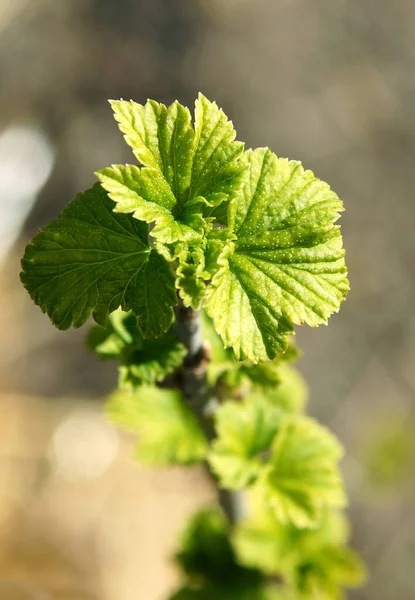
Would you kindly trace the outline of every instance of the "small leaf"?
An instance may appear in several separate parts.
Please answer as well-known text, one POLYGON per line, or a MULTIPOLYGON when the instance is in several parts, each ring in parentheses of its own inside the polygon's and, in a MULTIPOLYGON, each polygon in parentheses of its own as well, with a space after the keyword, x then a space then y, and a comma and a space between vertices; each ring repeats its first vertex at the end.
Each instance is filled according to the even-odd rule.
POLYGON ((182 464, 187 464, 203 460, 207 450, 207 443, 203 433, 193 414, 178 391, 147 386, 142 386, 134 393, 124 390, 118 391, 110 397, 107 407, 107 412, 110 418, 117 424, 131 431, 139 434, 137 457, 140 461, 152 466, 164 466, 177 463, 182 464))
POLYGON ((209 580, 218 582, 226 580, 230 572, 236 567, 234 554, 229 535, 229 527, 223 514, 217 509, 206 508, 199 511, 192 517, 182 533, 179 549, 176 555, 176 559, 184 572, 190 577, 203 577, 209 580))
POLYGON ((321 508, 325 506, 343 507, 346 501, 341 476, 337 464, 342 454, 342 448, 336 439, 329 431, 312 420, 304 417, 291 417, 284 422, 274 440, 269 464, 265 467, 257 484, 263 490, 264 498, 273 509, 278 519, 283 523, 291 523, 298 527, 315 527, 320 518, 321 508))
POLYGON ((247 167, 239 161, 244 149, 244 143, 235 141, 236 133, 232 124, 215 102, 211 102, 200 93, 196 102, 195 115, 196 147, 194 156, 189 197, 204 196, 212 205, 217 206, 225 200, 229 200, 239 189, 243 181, 241 175, 247 167))
POLYGON ((115 118, 118 122, 119 126, 138 161, 144 166, 153 168, 158 171, 167 182, 172 193, 181 206, 187 201, 194 155, 195 134, 191 121, 190 111, 176 101, 169 108, 154 101, 150 100, 143 106, 132 101, 128 102, 120 100, 110 102, 115 118))
POLYGON ((21 280, 34 301, 60 330, 83 325, 91 313, 98 323, 105 327, 109 314, 120 306, 126 311, 131 309, 137 317, 138 324, 144 336, 158 336, 169 328, 173 318, 173 307, 177 302, 170 265, 148 245, 148 229, 146 225, 122 215, 113 214, 113 203, 100 185, 96 184, 92 189, 78 195, 58 217, 38 234, 27 247, 22 262, 21 280))
POLYGON ((202 587, 195 587, 185 586, 176 591, 168 600, 263 600, 294 600, 293 597, 283 595, 275 591, 275 587, 264 583, 257 584, 246 587, 244 583, 239 584, 232 581, 227 585, 219 586, 212 584, 206 584, 202 587))
POLYGON ((115 165, 97 172, 100 181, 117 205, 117 212, 132 212, 137 219, 150 223, 156 222, 151 235, 160 243, 168 244, 201 240, 212 224, 209 214, 221 201, 233 198, 243 183, 242 172, 247 168, 237 160, 243 152, 243 144, 234 141, 235 135, 232 125, 218 106, 200 95, 196 105, 194 131, 188 109, 175 102, 169 108, 150 100, 144 107, 134 102, 111 101, 120 128, 142 167, 131 165, 115 165))
POLYGON ((253 362, 266 361, 285 351, 294 325, 309 324, 313 327, 326 322, 330 315, 338 310, 348 290, 341 235, 338 227, 334 223, 343 207, 340 200, 327 184, 317 179, 311 171, 304 171, 300 163, 278 158, 266 148, 246 152, 242 160, 249 168, 245 186, 234 205, 231 219, 237 239, 231 252, 221 257, 219 270, 213 278, 205 306, 226 346, 233 347, 238 360, 246 358, 253 362))
POLYGON ((268 583, 259 571, 242 566, 238 562, 231 543, 229 527, 224 517, 218 510, 206 509, 200 511, 193 516, 183 534, 180 549, 176 556, 178 562, 188 579, 188 584, 176 593, 172 598, 181 599, 194 598, 210 600, 214 598, 220 600, 270 600, 275 598, 268 583))
MULTIPOLYGON (((278 365, 276 372, 280 381, 273 387, 269 386, 264 390, 267 400, 285 412, 295 414, 303 412, 308 398, 308 390, 307 385, 303 377, 299 371, 291 365, 283 362, 278 365)), ((264 363, 265 366, 273 363, 264 363)), ((261 367, 260 363, 257 367, 261 367)))
POLYGON ((213 443, 208 459, 212 469, 218 477, 221 485, 229 489, 239 489, 253 482, 260 473, 264 465, 260 455, 270 447, 274 437, 280 426, 283 416, 280 410, 275 408, 270 404, 259 394, 254 394, 245 398, 243 402, 226 401, 216 412, 215 419, 217 438, 213 443))
POLYGON ((341 587, 354 587, 361 584, 365 578, 365 568, 355 552, 346 546, 347 540, 347 522, 343 514, 332 510, 324 510, 321 525, 314 529, 297 529, 293 526, 281 524, 266 507, 254 504, 254 511, 245 522, 238 524, 233 539, 239 559, 247 566, 259 569, 270 575, 279 575, 294 592, 293 598, 321 598, 325 600, 343 597, 341 587))
POLYGON ((179 241, 201 240, 207 224, 201 214, 200 205, 204 203, 202 198, 193 204, 180 210, 177 202, 167 182, 156 169, 148 168, 142 168, 132 165, 113 165, 96 173, 103 186, 108 192, 111 199, 116 203, 115 212, 124 213, 132 213, 135 218, 148 223, 156 222, 156 226, 152 230, 152 236, 162 243, 170 244, 179 241))
POLYGON ((143 384, 149 384, 161 381, 181 365, 187 350, 179 341, 174 332, 170 329, 167 333, 156 339, 147 340, 143 338, 137 326, 136 320, 131 312, 127 313, 118 310, 110 315, 109 323, 106 328, 96 325, 90 331, 87 342, 89 347, 97 353, 101 359, 119 359, 119 387, 134 389, 143 384))
POLYGON ((210 276, 205 270, 205 258, 203 248, 197 245, 193 247, 189 245, 182 245, 177 248, 178 265, 176 269, 176 286, 185 306, 198 310, 205 294, 206 285, 205 280, 210 276))

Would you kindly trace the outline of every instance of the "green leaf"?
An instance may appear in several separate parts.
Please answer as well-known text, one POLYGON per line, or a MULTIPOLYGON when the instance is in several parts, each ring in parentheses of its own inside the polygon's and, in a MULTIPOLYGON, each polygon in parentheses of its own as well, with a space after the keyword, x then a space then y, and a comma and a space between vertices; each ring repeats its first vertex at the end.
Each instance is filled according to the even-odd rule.
POLYGON ((230 489, 239 489, 251 483, 256 479, 263 467, 262 453, 270 447, 274 437, 280 426, 283 418, 281 411, 270 404, 259 394, 250 395, 241 402, 227 401, 218 409, 215 415, 215 422, 217 438, 213 443, 208 459, 210 466, 219 479, 221 486, 230 489))
POLYGON ((208 279, 209 275, 205 270, 205 258, 203 248, 200 246, 183 245, 178 245, 177 253, 178 263, 176 270, 176 286, 185 306, 198 310, 205 294, 206 285, 204 280, 208 279))
POLYGON ((257 568, 270 575, 279 575, 295 593, 294 598, 321 598, 326 600, 343 597, 341 586, 354 587, 362 584, 365 578, 365 568, 355 552, 346 546, 347 540, 347 523, 343 514, 332 510, 323 512, 323 518, 320 526, 315 529, 297 529, 292 526, 283 525, 263 506, 257 505, 255 510, 246 521, 238 524, 233 539, 240 561, 249 567, 257 568))
POLYGON ((294 598, 281 595, 275 591, 275 587, 264 583, 262 583, 247 587, 243 584, 239 584, 232 581, 225 585, 219 586, 212 584, 206 584, 202 587, 195 587, 185 586, 176 591, 168 600, 261 600, 294 600, 294 598))
POLYGON ((218 509, 208 508, 199 511, 193 515, 181 534, 179 550, 176 554, 176 559, 186 575, 190 577, 200 577, 217 582, 226 581, 229 573, 236 568, 234 553, 229 536, 229 528, 225 517, 218 509))
MULTIPOLYGON (((281 524, 267 506, 262 503, 259 510, 237 525, 234 532, 233 539, 237 554, 242 564, 252 568, 257 568, 269 575, 275 575, 279 574, 284 576, 291 575, 294 562, 291 555, 292 547, 287 541, 289 529, 281 524)), ((252 493, 248 496, 252 501, 252 493)))
POLYGON ((231 121, 229 121, 222 110, 218 108, 216 102, 211 102, 200 93, 195 108, 195 120, 196 146, 193 163, 189 197, 204 196, 212 205, 217 206, 225 200, 229 200, 239 189, 243 182, 242 175, 246 167, 239 161, 244 149, 244 144, 235 140, 236 134, 231 121))
POLYGON ((283 523, 291 523, 299 527, 315 527, 319 522, 322 507, 327 506, 343 507, 346 501, 342 480, 338 467, 338 462, 342 455, 342 448, 334 436, 325 428, 308 418, 302 417, 292 417, 286 419, 276 435, 272 446, 269 464, 263 470, 257 484, 262 489, 265 501, 272 507, 278 519, 283 523))
POLYGON ((89 190, 78 195, 58 217, 38 234, 27 247, 22 262, 21 280, 34 301, 60 330, 83 325, 91 313, 98 323, 105 327, 109 314, 120 306, 126 311, 131 309, 137 317, 138 324, 144 336, 159 335, 168 329, 173 319, 173 306, 177 303, 173 277, 168 263, 148 246, 148 230, 146 225, 125 216, 113 214, 113 204, 99 183, 89 190))
POLYGON ((237 560, 231 543, 229 527, 223 514, 216 510, 206 509, 200 511, 193 516, 183 533, 179 552, 176 555, 176 559, 188 579, 188 584, 176 593, 173 597, 177 599, 197 598, 209 600, 213 598, 220 600, 270 600, 276 596, 270 595, 270 587, 263 576, 259 571, 241 566, 237 560))
MULTIPOLYGON (((294 414, 303 412, 308 398, 308 387, 303 377, 299 371, 291 365, 283 362, 277 366, 276 372, 279 379, 278 383, 274 387, 268 386, 264 392, 267 399, 275 406, 288 413, 294 414)), ((265 366, 273 363, 264 363, 265 366)), ((263 366, 260 363, 257 367, 263 366)))
POLYGON ((184 204, 188 197, 195 146, 195 134, 191 121, 190 111, 176 101, 169 108, 154 101, 150 100, 143 106, 132 101, 128 102, 121 100, 110 102, 121 131, 125 134, 126 141, 131 148, 138 161, 144 166, 153 168, 158 171, 167 182, 172 193, 180 205, 184 204))
POLYGON ((171 329, 165 334, 158 338, 149 340, 144 339, 139 330, 134 316, 131 312, 127 313, 118 310, 110 315, 109 322, 106 328, 97 325, 91 328, 87 341, 89 347, 98 354, 101 359, 119 359, 119 370, 120 374, 119 383, 120 387, 134 389, 143 384, 149 384, 161 381, 181 365, 186 354, 186 348, 179 341, 176 335, 171 329))
POLYGON ((205 306, 226 346, 233 348, 238 359, 246 358, 254 362, 272 359, 287 348, 288 338, 293 332, 293 326, 306 323, 314 327, 327 322, 330 315, 338 310, 348 290, 341 235, 338 227, 334 223, 343 207, 340 200, 327 184, 317 179, 311 171, 304 171, 300 163, 278 158, 266 148, 246 152, 242 160, 250 168, 244 189, 232 207, 231 223, 237 238, 228 256, 221 256, 219 270, 213 278, 205 306))
POLYGON ((140 461, 152 466, 163 466, 176 463, 187 464, 203 460, 207 451, 207 443, 203 433, 193 414, 178 391, 147 386, 142 386, 134 393, 124 390, 118 391, 110 397, 107 407, 107 413, 113 422, 131 431, 139 434, 137 457, 140 461))
POLYGON ((243 144, 234 141, 235 135, 232 125, 218 107, 200 95, 196 105, 194 130, 188 109, 175 102, 169 108, 150 100, 144 107, 134 102, 116 101, 111 102, 117 120, 127 142, 131 147, 142 168, 131 165, 116 165, 99 171, 97 175, 110 196, 117 204, 116 210, 120 212, 132 212, 137 219, 150 223, 156 223, 151 235, 160 242, 170 244, 180 241, 190 241, 201 240, 212 224, 208 215, 212 208, 224 200, 230 200, 243 183, 242 173, 245 168, 238 160, 243 151, 243 144))
POLYGON ((201 320, 203 339, 209 343, 211 354, 211 359, 213 363, 225 363, 226 365, 231 364, 234 359, 234 354, 232 349, 225 349, 222 340, 215 330, 212 319, 207 314, 205 310, 202 310, 201 315, 201 320))
POLYGON ((132 213, 135 218, 148 223, 156 222, 156 226, 152 230, 152 236, 160 242, 170 244, 179 241, 188 241, 201 240, 204 232, 208 225, 202 216, 200 206, 205 203, 204 198, 195 198, 193 203, 188 203, 181 210, 168 184, 158 170, 151 168, 142 168, 132 165, 113 165, 96 173, 103 186, 108 192, 111 199, 116 203, 115 212, 124 213, 132 213))

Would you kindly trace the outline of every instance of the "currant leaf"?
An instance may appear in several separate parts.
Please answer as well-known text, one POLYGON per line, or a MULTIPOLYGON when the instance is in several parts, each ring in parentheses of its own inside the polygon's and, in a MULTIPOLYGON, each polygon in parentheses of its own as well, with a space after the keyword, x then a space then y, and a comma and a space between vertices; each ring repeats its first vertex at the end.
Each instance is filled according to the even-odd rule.
POLYGON ((97 184, 90 189, 78 195, 58 217, 38 234, 27 247, 22 262, 21 280, 34 301, 60 330, 83 325, 91 313, 98 324, 106 326, 109 314, 120 306, 126 311, 131 309, 135 315, 142 334, 146 337, 160 335, 169 328, 173 318, 173 308, 177 302, 174 287, 174 279, 169 264, 148 245, 148 226, 123 215, 118 215, 113 212, 114 205, 101 185, 97 184))
POLYGON ((260 505, 245 521, 237 526, 233 539, 238 556, 242 564, 253 568, 257 568, 271 576, 277 575, 283 578, 287 585, 293 592, 293 597, 304 598, 316 597, 328 600, 343 598, 342 587, 354 587, 362 584, 365 578, 365 568, 357 554, 347 546, 348 536, 347 522, 343 514, 333 510, 325 511, 319 527, 312 529, 297 529, 293 526, 282 525, 264 505, 260 505))
POLYGON ((230 201, 242 185, 242 174, 246 167, 238 160, 243 151, 243 144, 235 141, 235 132, 231 123, 217 106, 200 94, 196 104, 194 130, 188 109, 175 102, 169 108, 150 100, 144 107, 134 102, 114 101, 111 104, 119 125, 141 166, 127 165, 115 165, 97 172, 98 177, 117 205, 117 212, 132 212, 136 218, 148 223, 156 222, 151 235, 160 242, 170 244, 177 242, 201 240, 210 227, 212 219, 208 215, 216 206, 225 200, 230 201))
POLYGON ((311 171, 304 171, 300 163, 277 158, 268 148, 246 152, 241 160, 249 169, 244 188, 233 207, 232 226, 237 238, 227 256, 221 255, 220 268, 213 278, 205 306, 226 346, 233 348, 238 359, 248 359, 254 362, 272 359, 287 348, 289 336, 293 334, 293 326, 306 323, 314 327, 327 322, 330 315, 338 310, 348 290, 341 235, 338 227, 334 223, 343 207, 340 200, 327 184, 317 179, 311 171))
POLYGON ((139 435, 139 440, 137 450, 137 459, 151 466, 166 466, 172 464, 189 464, 203 460, 207 451, 207 442, 202 431, 193 414, 179 391, 148 386, 142 386, 133 393, 127 390, 120 390, 111 396, 107 405, 107 413, 113 422, 139 435))
POLYGON ((230 489, 238 489, 250 484, 257 478, 263 467, 262 453, 270 447, 276 433, 281 425, 283 414, 279 409, 272 406, 259 394, 252 394, 241 402, 227 401, 216 411, 215 420, 217 439, 213 442, 211 451, 208 457, 209 464, 219 479, 221 486, 230 489))
POLYGON ((124 388, 130 388, 135 389, 141 385, 155 383, 163 380, 181 365, 186 354, 186 349, 179 341, 176 335, 171 329, 163 335, 155 339, 144 339, 138 327, 136 320, 132 312, 126 313, 118 309, 110 315, 108 324, 106 328, 96 325, 91 328, 87 340, 88 345, 102 360, 109 360, 114 359, 119 361, 119 387, 124 388))
POLYGON ((264 499, 273 509, 278 519, 283 523, 291 523, 298 527, 315 527, 319 522, 322 508, 326 506, 344 507, 346 499, 338 462, 342 455, 342 447, 336 439, 328 430, 311 419, 304 417, 292 417, 285 420, 274 439, 271 449, 269 462, 262 471, 257 483, 264 495, 264 499))

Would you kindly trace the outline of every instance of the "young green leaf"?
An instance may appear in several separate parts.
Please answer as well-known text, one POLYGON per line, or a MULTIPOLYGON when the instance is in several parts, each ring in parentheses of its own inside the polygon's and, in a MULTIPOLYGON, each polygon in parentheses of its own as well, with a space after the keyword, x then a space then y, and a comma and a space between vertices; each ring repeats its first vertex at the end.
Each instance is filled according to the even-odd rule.
POLYGON ((263 467, 261 453, 265 451, 270 447, 274 437, 280 426, 283 418, 282 412, 270 404, 259 394, 254 394, 245 398, 243 402, 226 401, 218 410, 215 416, 215 422, 217 438, 213 443, 208 459, 210 466, 218 477, 221 485, 226 488, 231 489, 241 488, 251 483, 257 478, 263 467))
POLYGON ((137 458, 141 461, 152 466, 165 466, 176 463, 187 464, 203 460, 207 451, 207 442, 201 429, 189 407, 185 403, 179 391, 159 388, 150 386, 141 386, 135 393, 125 390, 120 390, 111 396, 107 405, 107 412, 110 418, 117 424, 131 431, 139 434, 137 458))
POLYGON ((282 525, 265 506, 257 507, 253 514, 244 522, 237 526, 233 539, 238 556, 242 563, 252 568, 257 568, 270 575, 278 575, 284 580, 288 588, 293 590, 293 597, 301 599, 318 598, 325 600, 343 598, 342 587, 353 587, 362 583, 365 577, 365 569, 357 554, 347 547, 347 523, 344 515, 336 511, 324 511, 321 524, 315 529, 296 529, 295 527, 282 525))
POLYGON ((202 240, 204 232, 211 225, 203 218, 201 206, 207 203, 203 198, 194 198, 192 202, 180 207, 167 182, 155 168, 141 168, 134 165, 113 165, 96 173, 103 186, 108 192, 111 199, 116 203, 115 212, 124 213, 132 213, 135 218, 148 223, 155 222, 155 226, 152 230, 152 236, 160 242, 167 244, 171 244, 178 241, 189 241, 202 240))
POLYGON ((185 306, 190 307, 196 310, 200 308, 201 303, 204 296, 206 287, 204 279, 208 279, 209 275, 205 270, 205 258, 203 248, 197 245, 193 247, 189 245, 182 244, 178 246, 176 253, 178 261, 176 271, 176 286, 185 306))
MULTIPOLYGON (((303 412, 308 398, 308 389, 305 380, 299 371, 291 365, 281 361, 276 370, 280 381, 274 387, 268 386, 264 391, 265 396, 270 403, 278 407, 285 412, 295 414, 303 412)), ((263 363, 264 366, 273 363, 263 363)), ((262 366, 262 364, 258 364, 257 367, 262 366)))
POLYGON ((254 362, 270 360, 285 350, 294 325, 308 324, 314 326, 325 323, 331 314, 337 311, 348 290, 341 235, 338 227, 334 223, 343 207, 340 200, 327 184, 317 179, 311 171, 304 171, 300 163, 278 158, 266 148, 246 152, 241 161, 250 168, 244 189, 233 206, 232 223, 237 239, 228 257, 221 256, 220 269, 214 277, 207 297, 206 308, 225 344, 233 348, 238 359, 246 358, 254 362))
POLYGON ((105 327, 109 314, 120 306, 126 311, 131 309, 136 316, 140 329, 145 337, 160 335, 169 328, 173 318, 173 307, 177 302, 174 287, 174 280, 169 264, 148 246, 148 230, 146 225, 122 215, 113 214, 113 203, 100 185, 96 184, 89 190, 78 195, 58 217, 38 234, 27 247, 22 262, 21 280, 34 301, 59 329, 66 329, 83 325, 91 313, 98 323, 105 327))
POLYGON ((211 102, 199 92, 195 107, 195 122, 196 144, 193 162, 189 198, 201 196, 207 199, 209 203, 216 207, 225 200, 229 201, 238 190, 243 182, 242 175, 246 167, 239 161, 244 149, 244 143, 235 141, 236 133, 232 124, 215 102, 211 102))
POLYGON ((91 328, 87 340, 88 346, 97 353, 101 359, 114 359, 119 360, 119 387, 124 388, 130 388, 134 389, 141 385, 154 383, 162 380, 181 365, 186 354, 186 348, 179 341, 176 335, 171 329, 165 334, 155 339, 144 339, 139 330, 135 317, 131 312, 126 313, 118 309, 110 315, 109 322, 106 328, 97 325, 91 328))
POLYGON ((250 585, 246 585, 245 581, 239 582, 233 580, 226 584, 219 586, 211 583, 207 583, 200 587, 185 586, 176 591, 168 600, 265 600, 295 600, 294 597, 285 595, 281 592, 276 591, 276 587, 264 582, 262 582, 250 585))
POLYGON ((264 467, 257 484, 263 492, 265 501, 272 507, 278 519, 283 523, 291 523, 298 527, 316 527, 320 518, 321 508, 325 506, 343 507, 346 501, 342 480, 337 463, 342 455, 342 448, 334 436, 326 429, 311 419, 303 417, 292 417, 286 419, 273 441, 269 463, 264 467))
POLYGON ((125 134, 125 140, 132 149, 139 163, 146 167, 155 168, 166 181, 172 193, 182 207, 188 198, 195 145, 195 134, 191 121, 190 111, 176 101, 169 108, 150 99, 144 106, 131 101, 110 101, 115 118, 118 122, 121 132, 125 134))
POLYGON ((213 207, 232 196, 242 184, 242 173, 245 168, 238 160, 243 151, 243 144, 234 141, 235 135, 232 125, 216 104, 209 101, 201 94, 196 102, 195 125, 193 129, 189 110, 176 102, 168 108, 153 101, 148 101, 145 107, 134 102, 115 101, 111 103, 121 130, 143 168, 131 165, 116 165, 99 171, 97 175, 110 196, 117 204, 116 210, 120 212, 132 212, 136 218, 149 223, 156 222, 151 235, 160 242, 170 244, 180 241, 192 242, 202 239, 204 234, 211 227, 211 218, 204 216, 207 207, 213 207))
POLYGON ((259 571, 242 566, 238 562, 230 540, 230 534, 228 525, 224 517, 218 510, 206 509, 200 511, 193 516, 183 534, 180 549, 176 555, 176 559, 187 578, 189 583, 174 594, 172 598, 181 599, 193 598, 203 600, 210 600, 214 598, 220 600, 270 600, 277 597, 271 593, 270 585, 259 571))

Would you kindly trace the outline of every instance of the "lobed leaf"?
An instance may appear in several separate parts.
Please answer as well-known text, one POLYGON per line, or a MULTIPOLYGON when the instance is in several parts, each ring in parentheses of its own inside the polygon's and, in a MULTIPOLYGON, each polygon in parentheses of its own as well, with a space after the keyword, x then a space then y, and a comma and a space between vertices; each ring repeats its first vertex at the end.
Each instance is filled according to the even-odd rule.
POLYGON ((117 212, 132 212, 136 218, 148 223, 156 222, 151 235, 160 242, 167 244, 200 240, 210 227, 211 220, 209 214, 214 207, 225 200, 229 201, 231 196, 242 184, 242 173, 245 168, 238 160, 243 151, 243 144, 234 141, 235 133, 232 125, 220 109, 200 94, 196 102, 195 119, 195 129, 193 129, 189 110, 176 101, 169 108, 150 100, 143 106, 131 101, 112 101, 111 104, 120 128, 142 167, 131 165, 116 165, 99 171, 97 175, 110 196, 117 204, 117 212))
POLYGON ((115 359, 119 361, 119 387, 136 389, 139 385, 155 383, 162 381, 182 364, 186 351, 185 347, 181 344, 176 335, 171 329, 165 334, 155 339, 145 339, 141 334, 134 316, 131 312, 126 313, 118 309, 110 315, 109 322, 106 328, 96 325, 90 330, 87 341, 89 347, 98 354, 101 359, 115 359))
POLYGON ((215 423, 217 438, 213 443, 208 458, 209 463, 214 473, 218 476, 221 486, 230 489, 239 489, 253 482, 259 475, 263 467, 261 454, 270 447, 276 433, 280 427, 283 417, 282 412, 270 404, 259 394, 252 394, 240 402, 227 401, 219 407, 215 415, 215 423))
POLYGON ((78 195, 58 217, 38 234, 27 247, 22 262, 21 280, 34 301, 60 330, 83 325, 91 313, 97 323, 106 326, 109 314, 121 306, 124 311, 133 310, 143 336, 159 336, 169 328, 173 318, 173 307, 177 303, 174 287, 174 280, 169 264, 148 245, 148 229, 145 224, 113 212, 113 203, 100 185, 96 184, 90 189, 78 195))
POLYGON ((191 598, 209 600, 213 598, 220 600, 270 600, 276 597, 270 585, 259 571, 241 565, 238 561, 231 543, 229 528, 224 516, 218 510, 206 509, 198 512, 192 517, 183 534, 179 551, 176 555, 176 559, 187 578, 188 583, 171 597, 177 600, 191 598))
POLYGON ((263 491, 265 500, 273 509, 278 519, 283 523, 291 523, 298 527, 315 527, 320 518, 321 508, 325 506, 343 507, 346 501, 342 480, 338 467, 338 462, 342 455, 342 448, 336 439, 329 431, 312 420, 304 417, 291 417, 284 422, 273 442, 269 462, 262 472, 258 484, 263 491))
MULTIPOLYGON (((268 401, 275 406, 279 407, 283 412, 294 414, 303 413, 308 397, 308 387, 303 377, 299 371, 291 365, 283 362, 277 365, 276 372, 280 381, 273 387, 267 387, 264 393, 268 401)), ((265 366, 273 363, 264 363, 265 366)))
POLYGON ((317 179, 311 171, 305 171, 298 162, 279 159, 266 148, 246 152, 241 160, 249 169, 244 188, 232 208, 233 212, 230 220, 237 238, 231 251, 220 259, 220 268, 213 278, 205 306, 225 344, 233 348, 238 359, 248 359, 254 362, 272 359, 287 348, 288 338, 293 332, 293 326, 305 323, 314 326, 325 323, 331 314, 337 311, 348 290, 341 235, 338 227, 334 225, 343 204, 327 184, 317 179))
POLYGON ((203 196, 215 207, 225 201, 229 201, 238 190, 243 182, 243 175, 246 168, 239 160, 244 150, 244 144, 235 140, 236 134, 232 122, 228 120, 223 111, 217 107, 216 102, 211 102, 200 92, 195 107, 195 122, 196 144, 193 162, 189 197, 203 196))
POLYGON ((205 269, 205 256, 202 246, 179 245, 176 254, 178 262, 176 269, 176 286, 185 306, 198 310, 205 294, 206 285, 205 281, 209 276, 205 269))
POLYGON ((148 386, 142 386, 134 393, 124 390, 120 390, 111 396, 107 405, 107 412, 110 418, 117 424, 139 435, 137 458, 141 461, 152 466, 165 466, 176 463, 187 464, 203 460, 207 451, 207 442, 201 429, 192 412, 185 402, 179 391, 148 386))
POLYGON ((233 539, 239 560, 248 567, 261 569, 265 574, 281 576, 288 588, 293 591, 293 597, 303 600, 314 597, 328 600, 343 598, 342 587, 353 587, 362 583, 365 578, 365 569, 358 555, 347 546, 347 523, 344 515, 336 511, 324 511, 323 520, 316 529, 297 529, 292 526, 283 525, 263 506, 257 506, 255 511, 246 520, 237 526, 233 539))

